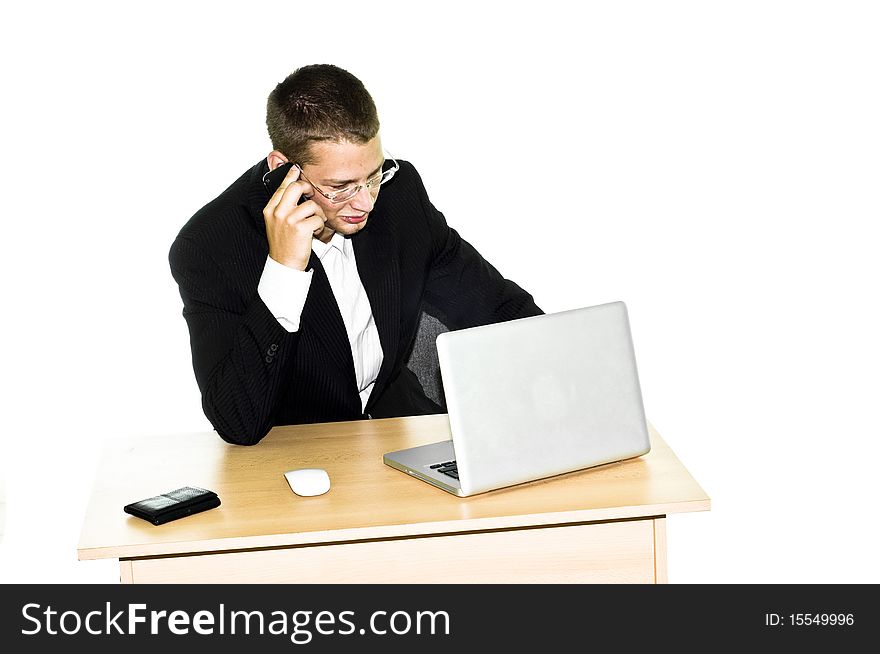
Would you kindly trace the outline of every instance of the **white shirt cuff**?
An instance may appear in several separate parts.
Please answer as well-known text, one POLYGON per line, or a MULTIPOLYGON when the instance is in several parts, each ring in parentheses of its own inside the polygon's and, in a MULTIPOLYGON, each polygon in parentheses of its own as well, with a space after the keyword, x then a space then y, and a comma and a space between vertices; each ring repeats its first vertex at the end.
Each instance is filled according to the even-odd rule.
POLYGON ((302 311, 309 291, 312 275, 312 271, 301 271, 285 266, 268 256, 258 286, 258 294, 264 303, 283 328, 289 332, 296 332, 299 328, 302 311))

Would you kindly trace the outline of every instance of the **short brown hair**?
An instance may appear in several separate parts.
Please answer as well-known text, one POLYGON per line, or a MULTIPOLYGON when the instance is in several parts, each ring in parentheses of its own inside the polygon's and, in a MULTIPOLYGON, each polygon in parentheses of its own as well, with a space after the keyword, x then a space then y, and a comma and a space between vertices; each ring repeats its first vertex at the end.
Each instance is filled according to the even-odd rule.
POLYGON ((379 121, 375 104, 362 82, 349 72, 331 64, 315 64, 299 68, 278 84, 268 97, 266 122, 273 148, 282 153, 293 162, 301 164, 311 163, 310 143, 318 141, 346 141, 363 144, 375 137, 379 130, 379 121))

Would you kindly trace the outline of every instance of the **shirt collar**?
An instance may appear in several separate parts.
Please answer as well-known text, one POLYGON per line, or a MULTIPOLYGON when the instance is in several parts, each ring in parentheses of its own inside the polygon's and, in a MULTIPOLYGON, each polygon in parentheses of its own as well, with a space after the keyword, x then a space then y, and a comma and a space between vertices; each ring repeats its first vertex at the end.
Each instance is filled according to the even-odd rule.
POLYGON ((351 255, 353 251, 350 239, 346 239, 341 233, 336 232, 327 244, 315 238, 312 243, 312 249, 318 258, 322 260, 331 248, 335 248, 347 258, 351 255))

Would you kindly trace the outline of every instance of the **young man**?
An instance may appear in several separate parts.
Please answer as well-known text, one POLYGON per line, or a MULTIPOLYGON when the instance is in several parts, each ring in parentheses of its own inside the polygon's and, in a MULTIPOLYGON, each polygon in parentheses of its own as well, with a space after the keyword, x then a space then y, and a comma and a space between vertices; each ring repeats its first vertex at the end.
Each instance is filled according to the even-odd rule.
POLYGON ((407 365, 424 303, 439 309, 450 330, 541 314, 529 293, 504 278, 456 233, 430 202, 419 175, 409 162, 391 160, 382 150, 376 106, 359 79, 332 65, 311 65, 296 70, 275 88, 268 98, 267 125, 274 150, 197 213, 182 227, 169 252, 171 271, 179 287, 190 336, 193 364, 206 415, 224 441, 254 445, 275 425, 414 415, 439 412, 407 365), (270 171, 293 164, 272 194, 265 180, 270 171))

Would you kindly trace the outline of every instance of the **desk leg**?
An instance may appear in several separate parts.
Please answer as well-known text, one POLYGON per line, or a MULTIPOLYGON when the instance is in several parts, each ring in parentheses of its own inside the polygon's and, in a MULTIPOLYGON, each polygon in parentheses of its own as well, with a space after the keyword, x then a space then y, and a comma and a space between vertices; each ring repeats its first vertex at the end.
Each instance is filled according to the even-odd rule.
POLYGON ((123 584, 130 584, 134 583, 133 577, 133 573, 132 562, 129 560, 120 560, 120 582, 123 584))
POLYGON ((664 584, 668 583, 667 572, 667 550, 666 527, 666 516, 654 518, 654 551, 655 573, 655 583, 660 584, 664 584))

